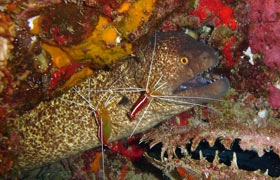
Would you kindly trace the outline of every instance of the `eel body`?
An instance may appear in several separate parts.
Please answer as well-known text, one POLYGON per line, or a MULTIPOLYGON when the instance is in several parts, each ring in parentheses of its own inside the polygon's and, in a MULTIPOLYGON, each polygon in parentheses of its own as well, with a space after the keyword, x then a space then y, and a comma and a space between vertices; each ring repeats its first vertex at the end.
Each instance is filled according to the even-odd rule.
POLYGON ((223 96, 229 88, 229 83, 227 79, 223 78, 216 80, 209 80, 202 78, 202 72, 207 71, 218 63, 217 58, 213 49, 203 43, 199 42, 184 34, 185 33, 158 33, 150 37, 148 41, 136 52, 137 60, 133 59, 129 59, 115 65, 113 69, 109 71, 103 70, 96 71, 93 75, 61 96, 48 102, 42 102, 36 107, 18 118, 16 122, 18 129, 22 136, 22 141, 20 142, 18 162, 20 167, 28 169, 40 166, 101 145, 98 136, 98 128, 92 108, 96 108, 97 111, 105 108, 111 124, 111 132, 109 142, 115 141, 129 136, 135 128, 138 121, 145 114, 135 133, 139 133, 152 127, 160 122, 188 109, 195 105, 204 103, 223 96), (128 115, 143 94, 145 90, 156 89, 153 87, 159 87, 156 91, 157 97, 154 97, 151 103, 136 114, 135 120, 132 120, 128 115), (187 62, 181 60, 187 57, 187 62), (138 91, 141 87, 143 91, 138 91))

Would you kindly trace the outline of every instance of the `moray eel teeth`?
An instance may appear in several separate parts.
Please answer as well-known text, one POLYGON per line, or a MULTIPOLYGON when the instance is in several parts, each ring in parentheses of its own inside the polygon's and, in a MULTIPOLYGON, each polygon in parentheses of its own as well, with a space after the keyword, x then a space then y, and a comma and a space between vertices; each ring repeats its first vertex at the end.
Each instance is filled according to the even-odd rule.
MULTIPOLYGON (((194 88, 199 88, 205 86, 206 86, 213 83, 218 80, 223 80, 227 81, 224 77, 220 76, 214 76, 207 72, 211 71, 212 67, 208 69, 207 70, 202 72, 196 76, 191 79, 186 81, 181 84, 177 88, 173 90, 173 94, 176 94, 189 89, 194 88)), ((226 82, 224 83, 228 84, 228 82, 226 82)), ((228 86, 227 84, 226 86, 228 86)))

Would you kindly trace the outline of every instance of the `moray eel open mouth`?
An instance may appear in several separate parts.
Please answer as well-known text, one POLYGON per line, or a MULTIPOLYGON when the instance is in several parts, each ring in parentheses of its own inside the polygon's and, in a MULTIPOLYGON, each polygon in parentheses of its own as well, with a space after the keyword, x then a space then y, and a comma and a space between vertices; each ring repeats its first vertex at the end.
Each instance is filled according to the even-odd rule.
POLYGON ((221 76, 211 73, 211 70, 217 66, 217 64, 203 71, 194 77, 182 83, 176 88, 174 89, 172 93, 174 94, 179 93, 186 90, 193 88, 198 88, 206 86, 211 84, 215 82, 216 81, 223 80, 227 81, 227 79, 221 76))
POLYGON ((190 97, 186 99, 187 102, 197 104, 202 104, 207 103, 213 100, 215 100, 225 95, 229 88, 230 88, 230 84, 228 79, 224 77, 213 74, 208 73, 208 70, 206 70, 194 77, 189 80, 185 81, 182 83, 176 88, 172 92, 174 96, 186 96, 190 97))
POLYGON ((214 74, 211 71, 215 66, 209 68, 195 76, 190 79, 183 82, 172 91, 172 92, 174 96, 178 95, 189 96, 188 102, 192 103, 196 103, 203 104, 219 98, 226 94, 226 93, 230 87, 230 85, 229 80, 225 77, 214 74))

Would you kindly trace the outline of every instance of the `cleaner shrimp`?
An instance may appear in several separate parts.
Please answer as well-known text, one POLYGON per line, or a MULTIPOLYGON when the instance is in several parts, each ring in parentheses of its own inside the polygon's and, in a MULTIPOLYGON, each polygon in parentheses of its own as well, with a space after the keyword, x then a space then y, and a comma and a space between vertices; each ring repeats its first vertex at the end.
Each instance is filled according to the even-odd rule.
POLYGON ((121 74, 117 79, 117 80, 112 83, 108 89, 102 90, 97 90, 91 89, 90 85, 90 81, 88 82, 87 95, 84 95, 75 88, 74 87, 72 88, 75 93, 77 93, 84 103, 78 103, 78 102, 67 99, 59 98, 63 101, 74 104, 78 106, 86 107, 90 109, 91 112, 94 116, 96 123, 98 127, 98 139, 99 137, 101 143, 102 159, 103 179, 105 178, 104 163, 104 146, 111 147, 111 144, 107 141, 110 137, 112 126, 110 115, 110 113, 108 109, 112 103, 115 97, 114 94, 116 92, 126 92, 131 93, 136 92, 140 92, 144 91, 144 89, 135 87, 136 88, 131 87, 125 88, 112 88, 121 80, 122 76, 121 74), (103 93, 103 94, 98 102, 94 105, 94 102, 91 101, 91 92, 95 93, 103 93))
POLYGON ((105 96, 105 94, 103 94, 100 100, 95 104, 97 105, 93 105, 93 102, 91 102, 91 93, 90 80, 88 84, 87 97, 80 92, 75 88, 73 86, 72 90, 79 95, 86 104, 84 104, 73 101, 67 99, 59 98, 63 101, 74 104, 78 106, 82 106, 90 108, 91 112, 94 116, 96 123, 98 127, 98 133, 97 135, 100 140, 101 144, 102 162, 102 166, 103 174, 102 172, 103 179, 105 179, 104 160, 104 145, 108 147, 112 146, 107 142, 111 134, 112 126, 110 117, 110 113, 107 108, 109 107, 112 102, 114 98, 111 89, 119 80, 121 78, 119 78, 114 82, 112 83, 110 87, 105 91, 110 93, 109 94, 104 102, 105 96))

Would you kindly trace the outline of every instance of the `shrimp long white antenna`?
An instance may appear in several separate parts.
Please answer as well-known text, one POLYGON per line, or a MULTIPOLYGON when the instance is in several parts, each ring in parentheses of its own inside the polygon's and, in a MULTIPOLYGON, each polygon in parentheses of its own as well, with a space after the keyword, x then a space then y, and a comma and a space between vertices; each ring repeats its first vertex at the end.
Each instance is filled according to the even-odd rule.
POLYGON ((220 111, 212 107, 196 103, 193 103, 184 101, 180 101, 166 98, 163 98, 155 96, 155 98, 159 99, 164 101, 177 103, 182 104, 190 105, 197 106, 206 107, 215 111, 221 113, 220 111))
POLYGON ((166 84, 168 83, 166 82, 163 83, 157 87, 154 91, 156 91, 162 87, 166 84))
POLYGON ((105 104, 104 102, 104 107, 108 107, 107 106, 115 97, 116 96, 112 96, 110 93, 110 96, 107 98, 105 104))
POLYGON ((122 74, 121 74, 116 81, 114 81, 108 89, 109 90, 122 78, 122 74))
POLYGON ((101 126, 103 126, 102 122, 102 118, 101 116, 100 124, 101 128, 100 129, 101 133, 100 131, 101 145, 102 160, 102 167, 103 173, 102 171, 103 180, 105 180, 105 173, 104 158, 104 151, 103 136, 103 127, 101 126))
POLYGON ((83 104, 75 102, 75 101, 68 100, 66 99, 60 98, 60 100, 70 103, 80 106, 88 107, 94 111, 97 109, 92 105, 91 101, 90 103, 89 94, 88 95, 88 99, 85 98, 77 89, 73 87, 72 89, 84 100, 85 100, 88 105, 83 104))
POLYGON ((162 78, 163 76, 163 75, 162 73, 160 77, 154 85, 153 88, 155 88, 162 78))
POLYGON ((87 99, 78 91, 77 90, 77 89, 73 87, 73 89, 77 94, 78 92, 78 95, 84 99, 88 104, 89 106, 92 110, 96 110, 96 108, 94 108, 89 99, 87 99))
POLYGON ((90 79, 88 82, 88 99, 90 102, 90 79))
POLYGON ((108 90, 109 89, 105 90, 92 90, 95 92, 143 92, 147 91, 143 88, 133 88, 129 87, 127 88, 116 88, 108 90))
MULTIPOLYGON (((109 88, 105 91, 103 92, 107 92, 112 93, 111 88, 119 81, 122 76, 122 74, 119 78, 118 76, 118 79, 111 84, 109 88)), ((100 99, 101 100, 97 102, 96 108, 96 110, 99 104, 102 100, 104 98, 105 94, 103 94, 100 99)), ((108 101, 108 98, 107 99, 108 101)))
POLYGON ((151 104, 153 100, 152 98, 151 100, 143 113, 141 117, 137 123, 135 127, 130 136, 130 137, 134 135, 134 133, 142 120, 144 117, 151 104))
POLYGON ((79 106, 83 106, 88 107, 88 105, 83 105, 85 104, 78 103, 74 101, 69 100, 61 98, 60 99, 60 100, 70 103, 72 103, 79 106))
POLYGON ((124 89, 125 90, 129 89, 130 91, 130 89, 133 90, 139 90, 144 91, 146 89, 142 88, 116 88, 113 90, 120 90, 124 89))
POLYGON ((225 100, 214 98, 209 98, 201 96, 162 96, 152 95, 151 93, 151 97, 160 98, 167 98, 165 99, 171 98, 186 99, 202 99, 207 100, 222 101, 227 101, 225 100))
POLYGON ((154 57, 156 46, 156 39, 157 41, 156 36, 156 32, 155 35, 155 41, 152 55, 152 59, 150 64, 148 76, 146 86, 146 92, 148 92, 148 88, 149 84, 150 76, 152 68, 154 57))

